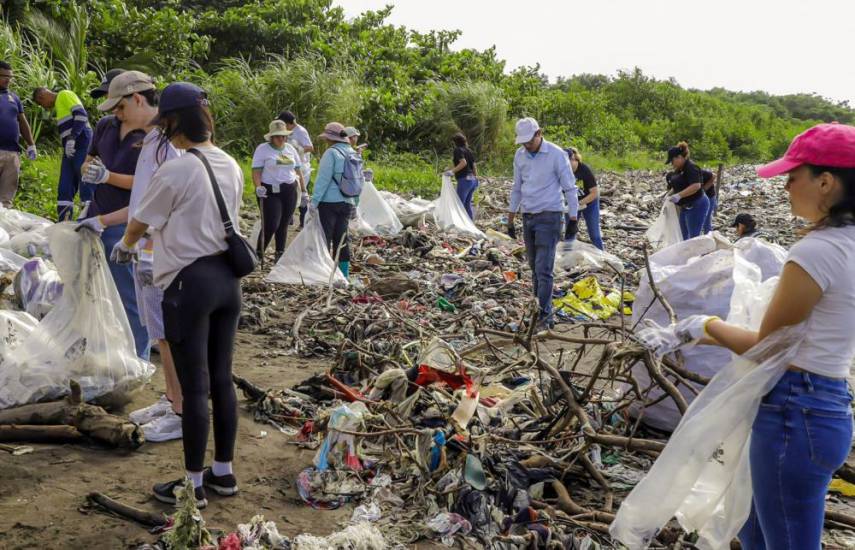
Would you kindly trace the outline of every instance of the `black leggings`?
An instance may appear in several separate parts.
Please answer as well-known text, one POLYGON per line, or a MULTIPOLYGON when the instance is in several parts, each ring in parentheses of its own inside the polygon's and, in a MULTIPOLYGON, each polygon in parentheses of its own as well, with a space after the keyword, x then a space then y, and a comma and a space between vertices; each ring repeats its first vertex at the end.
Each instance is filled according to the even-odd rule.
POLYGON ((172 353, 183 396, 183 413, 182 420, 185 467, 187 471, 198 472, 203 470, 209 430, 208 397, 209 393, 213 406, 215 461, 228 462, 233 459, 237 428, 237 402, 232 377, 232 360, 234 343, 241 307, 240 283, 227 263, 224 255, 202 257, 184 268, 165 291, 162 304, 165 335, 172 353))
POLYGON ((333 203, 321 202, 318 208, 321 224, 323 228, 328 247, 330 248, 332 258, 335 260, 338 247, 344 237, 344 246, 339 254, 338 262, 350 261, 349 239, 347 233, 351 213, 352 205, 346 202, 337 202, 333 203))
POLYGON ((273 186, 266 184, 262 184, 267 190, 267 197, 260 200, 263 211, 264 227, 259 239, 263 236, 264 248, 261 242, 257 243, 257 251, 262 252, 262 248, 266 249, 275 235, 275 252, 280 255, 285 249, 287 238, 287 229, 299 200, 298 185, 294 184, 281 184, 279 193, 273 193, 273 186))

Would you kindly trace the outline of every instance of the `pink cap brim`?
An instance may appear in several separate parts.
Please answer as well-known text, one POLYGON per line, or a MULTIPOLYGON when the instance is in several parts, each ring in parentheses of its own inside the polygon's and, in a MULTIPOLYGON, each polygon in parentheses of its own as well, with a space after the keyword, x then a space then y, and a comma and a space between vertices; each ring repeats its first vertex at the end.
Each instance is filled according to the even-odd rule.
POLYGON ((756 172, 759 177, 764 178, 770 178, 784 174, 804 164, 803 162, 792 160, 785 157, 772 162, 758 168, 756 172))

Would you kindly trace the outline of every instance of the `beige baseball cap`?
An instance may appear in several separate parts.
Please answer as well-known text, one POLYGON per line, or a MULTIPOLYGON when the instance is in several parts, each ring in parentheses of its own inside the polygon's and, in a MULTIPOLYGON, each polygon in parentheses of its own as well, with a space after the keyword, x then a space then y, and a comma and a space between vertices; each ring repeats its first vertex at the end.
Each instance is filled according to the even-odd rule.
POLYGON ((142 72, 130 70, 122 73, 115 76, 110 83, 106 100, 97 106, 98 110, 106 112, 112 111, 124 97, 139 92, 150 90, 155 88, 154 82, 150 76, 142 72))

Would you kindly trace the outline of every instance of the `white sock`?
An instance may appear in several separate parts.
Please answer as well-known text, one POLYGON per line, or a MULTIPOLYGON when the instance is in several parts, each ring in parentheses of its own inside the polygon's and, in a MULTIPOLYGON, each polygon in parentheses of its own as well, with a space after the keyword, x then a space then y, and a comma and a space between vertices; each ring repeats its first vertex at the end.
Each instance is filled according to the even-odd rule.
POLYGON ((195 488, 201 487, 203 484, 203 472, 193 472, 187 471, 186 473, 187 477, 191 480, 195 488))
POLYGON ((232 466, 232 462, 222 462, 214 461, 212 465, 212 473, 216 476, 220 477, 221 476, 229 475, 233 473, 232 466))

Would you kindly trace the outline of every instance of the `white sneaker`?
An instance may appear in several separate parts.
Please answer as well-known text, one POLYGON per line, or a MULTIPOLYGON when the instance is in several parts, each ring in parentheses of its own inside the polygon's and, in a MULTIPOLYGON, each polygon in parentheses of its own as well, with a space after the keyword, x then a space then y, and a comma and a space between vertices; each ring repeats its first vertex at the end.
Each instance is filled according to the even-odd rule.
POLYGON ((156 418, 142 427, 146 440, 153 442, 162 442, 182 438, 182 419, 170 409, 169 413, 156 418))
POLYGON ((166 414, 172 412, 172 406, 164 394, 162 395, 158 401, 147 407, 134 411, 129 414, 129 419, 133 422, 140 425, 146 424, 157 418, 166 414))

